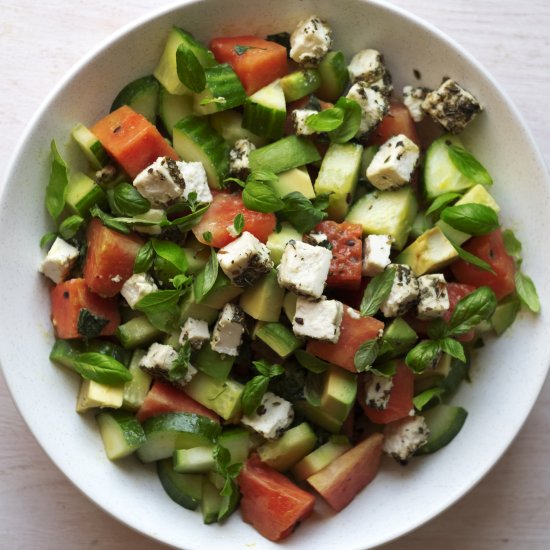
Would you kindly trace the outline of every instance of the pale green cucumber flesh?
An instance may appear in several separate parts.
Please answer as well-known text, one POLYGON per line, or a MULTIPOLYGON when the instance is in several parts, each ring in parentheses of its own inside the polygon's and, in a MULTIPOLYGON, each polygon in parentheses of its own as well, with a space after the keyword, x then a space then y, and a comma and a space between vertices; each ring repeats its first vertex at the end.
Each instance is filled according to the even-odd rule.
POLYGON ((165 89, 161 87, 159 95, 159 114, 164 126, 171 136, 172 134, 173 128, 178 121, 192 114, 193 114, 193 100, 192 96, 186 96, 171 94, 165 89))
POLYGON ((244 128, 260 136, 272 139, 279 139, 283 134, 286 118, 286 109, 285 96, 280 81, 276 81, 261 89, 248 98, 245 104, 242 124, 244 128))
POLYGON ((215 469, 216 465, 213 454, 214 446, 198 446, 187 449, 177 449, 174 453, 173 458, 174 470, 179 473, 206 473, 215 469))
POLYGON ((233 146, 237 140, 246 139, 253 143, 256 147, 260 147, 265 144, 265 139, 260 137, 244 128, 242 124, 243 118, 241 113, 235 110, 218 111, 209 117, 212 126, 230 146, 233 146))
POLYGON ((106 203, 107 198, 105 192, 96 182, 86 175, 80 172, 71 173, 65 194, 65 198, 68 209, 73 213, 84 217, 88 217, 90 208, 95 205, 101 206, 106 203))
POLYGON ((204 524, 211 524, 218 521, 218 517, 222 507, 222 500, 223 498, 219 493, 218 489, 210 482, 206 476, 203 479, 201 503, 201 508, 204 524))
POLYGON ((117 328, 116 335, 123 347, 127 349, 132 349, 149 344, 162 335, 162 331, 159 330, 150 323, 146 316, 135 317, 131 319, 117 328))
POLYGON ((141 425, 132 414, 124 411, 101 412, 96 418, 107 456, 111 460, 116 460, 128 456, 141 446, 145 442, 146 438, 145 433, 141 425))
POLYGON ((193 364, 198 370, 208 375, 217 380, 223 381, 227 379, 235 361, 236 357, 220 354, 212 350, 210 342, 206 342, 194 357, 193 364))
POLYGON ((202 480, 203 476, 199 474, 181 474, 174 471, 173 468, 172 458, 168 458, 157 462, 157 474, 165 491, 172 500, 183 507, 190 510, 196 510, 200 502, 202 495, 202 480))
POLYGON ((105 166, 108 162, 109 158, 101 143, 91 131, 82 124, 78 124, 70 133, 94 169, 98 170, 105 166))
POLYGON ((320 85, 316 93, 317 97, 325 101, 334 102, 342 95, 349 79, 347 65, 343 53, 339 51, 332 51, 327 53, 319 65, 318 69, 320 77, 320 85))
POLYGON ((132 411, 136 411, 143 403, 151 385, 152 379, 151 375, 140 368, 139 363, 146 353, 142 350, 135 350, 129 366, 129 370, 132 375, 132 379, 124 384, 124 395, 123 408, 132 411))
POLYGON ((321 83, 320 75, 318 69, 304 69, 288 74, 280 79, 280 84, 282 88, 286 102, 289 103, 302 98, 316 91, 319 87, 321 83))
POLYGON ((153 124, 155 125, 158 108, 160 85, 154 76, 149 75, 133 81, 126 85, 119 93, 114 100, 110 110, 111 112, 124 105, 126 105, 136 112, 142 115, 153 124))
POLYGON ((243 86, 233 69, 227 64, 221 64, 207 69, 205 72, 206 80, 206 86, 204 91, 194 96, 194 112, 201 115, 206 115, 234 108, 243 104, 247 97, 243 86))

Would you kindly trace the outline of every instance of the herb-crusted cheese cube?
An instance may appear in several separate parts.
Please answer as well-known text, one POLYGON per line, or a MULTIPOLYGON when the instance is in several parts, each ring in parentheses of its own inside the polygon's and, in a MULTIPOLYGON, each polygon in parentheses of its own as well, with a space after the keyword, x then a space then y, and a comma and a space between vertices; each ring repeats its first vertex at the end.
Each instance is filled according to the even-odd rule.
POLYGON ((178 357, 178 352, 172 346, 157 343, 153 343, 149 348, 146 355, 142 358, 139 364, 140 368, 154 377, 166 380, 176 386, 183 387, 192 379, 198 370, 190 364, 184 377, 176 380, 170 379, 170 371, 178 357))
POLYGON ((482 106, 472 94, 463 88, 452 79, 446 79, 438 89, 429 93, 424 100, 421 107, 438 123, 451 133, 456 134, 460 133, 473 118, 482 110, 482 106))
POLYGON ((158 290, 158 288, 150 274, 144 273, 136 273, 126 280, 121 290, 121 293, 130 307, 134 309, 137 303, 145 296, 158 290))
POLYGON ((383 410, 387 408, 389 402, 391 391, 393 387, 393 381, 391 377, 386 377, 371 373, 368 373, 365 379, 365 404, 369 407, 379 410, 383 410))
POLYGON ((403 101, 409 112, 412 118, 416 122, 420 122, 424 119, 425 113, 422 108, 422 104, 427 95, 431 91, 427 88, 423 87, 415 87, 408 85, 403 88, 403 101))
POLYGON ((251 151, 256 149, 255 145, 247 139, 240 139, 235 142, 229 154, 229 169, 231 176, 244 180, 248 177, 250 170, 249 159, 251 151))
POLYGON ((250 232, 244 231, 241 236, 218 251, 218 258, 219 264, 224 273, 232 280, 235 285, 243 287, 253 285, 256 280, 262 275, 270 271, 273 266, 273 262, 270 257, 269 249, 254 236, 250 232))
POLYGON ((359 137, 369 134, 381 121, 387 113, 389 109, 389 101, 387 95, 382 91, 379 88, 375 89, 364 82, 360 81, 354 84, 348 92, 346 97, 355 101, 361 106, 362 112, 360 127, 356 135, 359 137))
POLYGON ((390 258, 392 239, 389 235, 379 235, 371 234, 366 237, 364 241, 363 254, 362 275, 365 276, 372 277, 382 272, 390 264, 390 258))
POLYGON ((369 84, 369 87, 375 91, 379 91, 386 96, 390 96, 393 90, 393 86, 391 74, 386 71, 379 79, 369 84))
POLYGON ((155 207, 163 207, 181 197, 183 192, 184 182, 180 169, 177 162, 167 157, 159 157, 156 161, 139 173, 134 180, 133 184, 137 191, 155 207))
POLYGON ((203 164, 200 162, 191 162, 177 161, 177 165, 184 183, 183 188, 183 198, 188 199, 191 193, 196 193, 196 200, 200 203, 206 204, 212 202, 213 198, 211 191, 208 185, 207 176, 203 164))
POLYGON ((400 134, 391 138, 383 144, 373 158, 366 171, 366 176, 372 185, 381 190, 388 190, 398 188, 406 184, 410 181, 418 160, 420 152, 418 146, 404 134, 400 134))
POLYGON ((312 15, 300 21, 290 36, 290 42, 291 48, 289 54, 292 59, 301 65, 307 67, 316 67, 329 50, 332 44, 332 30, 325 21, 322 21, 319 17, 312 15))
POLYGON ((446 282, 443 274, 431 274, 422 276, 417 279, 419 288, 419 301, 417 307, 417 311, 419 319, 429 319, 441 316, 446 311, 449 309, 450 305, 446 282))
POLYGON ((79 250, 59 237, 57 237, 40 266, 39 271, 57 284, 63 281, 71 271, 79 255, 79 250))
POLYGON ((359 81, 363 81, 367 84, 371 84, 379 80, 386 72, 382 54, 378 51, 373 49, 365 49, 356 53, 352 58, 348 66, 348 70, 351 82, 354 83, 359 81))
POLYGON ((391 264, 387 267, 395 267, 395 277, 389 294, 380 307, 380 309, 385 317, 395 317, 403 315, 407 311, 411 305, 417 301, 419 293, 418 282, 410 267, 404 264, 391 264))
POLYGON ((228 302, 223 308, 214 327, 211 342, 211 347, 213 351, 223 354, 234 356, 238 356, 238 349, 242 341, 242 337, 244 330, 244 312, 237 306, 228 302))
POLYGON ((205 341, 210 340, 210 333, 207 322, 203 320, 200 320, 189 317, 184 324, 178 341, 183 345, 185 341, 189 341, 190 345, 195 349, 200 349, 205 341))
POLYGON ((384 430, 384 438, 383 451, 400 462, 405 462, 421 447, 426 443, 429 437, 429 429, 423 416, 409 416, 394 422, 387 424, 384 430))
POLYGON ((306 337, 327 341, 334 343, 338 341, 340 334, 340 327, 343 315, 343 306, 341 302, 334 300, 320 300, 316 302, 312 302, 299 296, 296 303, 296 309, 293 321, 293 330, 296 335, 306 337))
POLYGON ((332 257, 332 252, 324 247, 314 246, 300 241, 290 240, 285 247, 278 269, 278 281, 280 286, 297 294, 310 298, 317 299, 322 296, 329 270, 332 257))
POLYGON ((270 392, 267 392, 263 395, 261 403, 253 415, 250 416, 244 415, 241 420, 243 424, 250 427, 265 438, 270 440, 279 438, 291 424, 294 418, 294 410, 290 402, 270 392))
POLYGON ((330 249, 330 243, 326 234, 321 232, 313 231, 303 237, 305 243, 315 246, 321 246, 330 249))
POLYGON ((308 117, 312 115, 317 114, 317 111, 310 109, 294 109, 291 114, 291 118, 292 122, 296 135, 302 136, 306 136, 315 134, 315 130, 308 125, 306 121, 308 117))

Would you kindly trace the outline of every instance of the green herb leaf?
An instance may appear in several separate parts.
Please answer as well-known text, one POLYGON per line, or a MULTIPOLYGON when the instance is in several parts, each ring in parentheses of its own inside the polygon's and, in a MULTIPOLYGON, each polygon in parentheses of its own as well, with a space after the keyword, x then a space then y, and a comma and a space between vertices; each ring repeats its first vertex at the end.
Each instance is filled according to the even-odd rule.
POLYGON ((329 137, 331 142, 343 144, 354 138, 358 131, 361 123, 362 113, 362 107, 355 101, 345 97, 340 97, 334 107, 342 110, 344 115, 342 123, 338 128, 329 132, 329 137))
POLYGON ((354 363, 355 367, 358 372, 363 372, 370 369, 375 361, 380 350, 380 344, 378 339, 371 339, 362 343, 357 350, 354 357, 354 363))
POLYGON ((55 220, 60 216, 64 209, 65 205, 65 193, 68 182, 68 170, 66 164, 59 154, 55 141, 51 140, 51 166, 49 180, 46 190, 46 207, 52 218, 55 220))
POLYGON ((59 227, 59 232, 62 238, 66 240, 71 239, 77 234, 85 220, 81 216, 75 215, 71 215, 63 221, 59 227))
POLYGON ((101 384, 112 385, 117 385, 131 380, 132 376, 128 369, 122 363, 110 356, 94 352, 87 352, 76 355, 73 364, 75 370, 84 378, 101 384))
POLYGON ((413 405, 417 411, 421 411, 431 402, 435 399, 439 402, 441 401, 441 398, 445 392, 444 388, 435 387, 426 390, 419 394, 413 398, 413 405))
POLYGON ((426 215, 430 215, 435 213, 439 211, 461 197, 460 193, 451 192, 447 192, 437 197, 428 208, 425 213, 426 215))
POLYGON ((85 308, 81 308, 79 312, 77 323, 77 330, 80 335, 85 338, 94 338, 100 335, 102 331, 108 324, 109 320, 103 317, 97 315, 85 308))
POLYGON ((216 471, 222 475, 225 475, 226 472, 231 460, 231 455, 229 450, 217 443, 213 450, 213 457, 216 464, 216 471))
POLYGON ((268 48, 263 48, 255 46, 236 45, 233 49, 233 50, 236 54, 240 56, 244 54, 246 52, 252 49, 262 50, 266 50, 268 48))
POLYGON ((453 164, 462 174, 464 176, 477 184, 488 186, 492 185, 493 181, 490 175, 485 168, 471 153, 460 147, 450 144, 448 147, 449 156, 453 164))
POLYGON ((321 405, 321 397, 323 392, 324 386, 324 382, 325 378, 323 374, 317 374, 312 372, 308 372, 304 388, 304 396, 307 402, 312 406, 317 407, 321 405))
POLYGON ((205 71, 197 57, 187 44, 181 43, 176 51, 176 64, 178 79, 188 88, 195 93, 199 93, 203 91, 206 85, 206 78, 205 71))
POLYGON ((107 227, 120 232, 124 234, 129 234, 130 230, 127 224, 119 221, 115 218, 105 213, 95 204, 90 210, 91 217, 96 217, 107 227))
POLYGON ((179 274, 172 278, 170 281, 176 290, 180 290, 180 291, 185 289, 192 284, 193 278, 184 274, 179 274))
POLYGON ((441 348, 438 341, 430 340, 423 340, 410 350, 407 355, 405 360, 408 367, 412 369, 417 374, 422 372, 428 368, 434 368, 441 357, 441 348))
POLYGON ((388 296, 391 290, 395 277, 396 272, 394 267, 387 268, 381 273, 372 278, 365 290, 360 307, 360 313, 362 317, 375 315, 378 311, 380 306, 388 296))
POLYGON ((131 216, 143 214, 151 208, 150 202, 141 195, 134 186, 125 182, 121 182, 112 190, 112 201, 115 211, 119 214, 125 216, 131 216))
POLYGON ((252 416, 260 405, 263 397, 267 389, 269 381, 268 377, 261 375, 259 375, 254 377, 245 384, 241 397, 243 411, 245 415, 252 416))
POLYGON ((443 338, 447 335, 448 327, 444 320, 440 316, 430 322, 427 329, 427 333, 430 338, 435 340, 443 338))
POLYGON ((520 261, 522 256, 522 245, 520 241, 516 237, 514 233, 509 229, 505 229, 502 233, 505 248, 507 253, 513 257, 516 261, 520 261))
POLYGON ((166 221, 160 223, 160 227, 177 227, 181 233, 189 230, 198 223, 204 214, 210 206, 210 204, 208 204, 196 210, 196 211, 181 217, 175 219, 171 221, 166 220, 166 221))
POLYGON ((458 253, 459 258, 483 270, 495 274, 490 264, 478 257, 465 250, 458 245, 452 241, 449 241, 458 253))
POLYGON ((324 372, 331 366, 330 363, 324 361, 318 358, 312 354, 304 350, 299 349, 295 351, 294 355, 299 364, 303 367, 314 373, 319 374, 324 372))
POLYGON ((245 221, 244 217, 242 213, 238 213, 235 217, 233 221, 233 226, 236 234, 239 235, 243 232, 245 221))
POLYGON ((330 192, 332 193, 321 193, 317 195, 312 199, 312 203, 315 208, 324 211, 327 209, 330 203, 330 196, 334 193, 330 192))
POLYGON ((540 302, 536 288, 531 278, 520 271, 516 271, 515 277, 516 291, 522 303, 534 313, 539 313, 541 308, 540 302))
POLYGON ((460 361, 466 364, 466 357, 464 351, 463 345, 458 341, 450 337, 446 337, 439 341, 440 346, 443 352, 460 361))
POLYGON ((283 198, 284 208, 279 211, 279 215, 285 220, 291 223, 300 233, 304 234, 309 232, 319 223, 327 217, 327 214, 315 206, 301 192, 293 192, 288 194, 283 198))
POLYGON ((211 243, 213 238, 213 236, 211 232, 209 231, 207 231, 202 234, 203 239, 208 243, 211 243))
POLYGON ((174 242, 156 239, 152 239, 151 242, 153 248, 157 255, 167 261, 181 273, 186 273, 188 266, 187 258, 183 249, 174 242))
POLYGON ((473 292, 461 299, 457 304, 448 324, 449 325, 448 336, 458 336, 466 333, 483 321, 489 320, 493 314, 497 305, 497 300, 493 291, 488 287, 480 287, 473 292))
POLYGON ((333 108, 326 109, 317 113, 309 115, 306 120, 307 126, 316 132, 327 132, 335 129, 342 125, 344 118, 344 111, 337 107, 331 107, 333 108))
POLYGON ((218 269, 219 265, 217 255, 213 248, 208 262, 205 267, 203 285, 200 294, 201 296, 205 296, 212 288, 217 278, 218 274, 218 269))
POLYGON ((242 188, 246 187, 246 183, 242 180, 238 178, 232 177, 228 177, 223 180, 223 186, 221 187, 225 188, 229 187, 228 183, 235 183, 242 188))
POLYGON ((247 183, 242 193, 243 202, 246 208, 259 212, 268 213, 279 211, 285 206, 283 202, 268 183, 252 180, 247 183))
POLYGON ((485 235, 495 230, 499 227, 499 223, 497 213, 491 208, 482 204, 464 204, 445 208, 441 213, 441 219, 453 228, 474 236, 485 235))
POLYGON ((46 232, 41 238, 39 244, 40 248, 47 248, 49 249, 58 236, 55 232, 46 232))
POLYGON ((189 367, 190 363, 191 351, 191 346, 189 340, 186 340, 182 346, 178 351, 178 356, 174 361, 168 373, 168 379, 172 382, 176 382, 181 380, 185 378, 188 372, 189 367))
POLYGON ((152 242, 148 240, 139 250, 134 263, 133 273, 144 273, 148 271, 152 268, 154 257, 154 250, 152 242))
POLYGON ((396 361, 388 361, 380 365, 372 366, 366 370, 371 373, 380 376, 384 377, 389 378, 393 377, 396 373, 397 369, 397 365, 396 361))
POLYGON ((178 304, 181 294, 179 290, 160 290, 148 294, 139 300, 135 306, 136 309, 146 314, 148 319, 156 328, 165 332, 170 332, 177 321, 179 316, 179 309, 178 304))
POLYGON ((272 171, 263 169, 264 170, 256 170, 251 172, 247 178, 247 182, 254 181, 264 182, 269 183, 276 183, 278 180, 278 175, 272 171))
POLYGON ((284 368, 279 364, 272 364, 263 359, 258 361, 253 361, 253 366, 257 369, 259 373, 268 378, 272 378, 280 375, 284 373, 284 368))

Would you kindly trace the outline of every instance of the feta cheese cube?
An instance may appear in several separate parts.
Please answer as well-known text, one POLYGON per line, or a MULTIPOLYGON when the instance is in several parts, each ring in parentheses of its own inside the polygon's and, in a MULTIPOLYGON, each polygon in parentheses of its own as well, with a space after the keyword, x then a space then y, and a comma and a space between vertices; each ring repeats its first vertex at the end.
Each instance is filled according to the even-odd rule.
POLYGON ((57 237, 40 266, 39 271, 57 284, 63 281, 71 271, 79 255, 79 250, 65 241, 61 238, 57 237))
POLYGON ((278 269, 278 282, 280 286, 299 295, 315 299, 320 298, 323 293, 332 258, 332 252, 324 247, 315 246, 299 241, 291 240, 286 244, 278 269))
POLYGON ((332 30, 325 21, 322 21, 319 17, 312 15, 300 21, 295 28, 290 37, 290 42, 291 48, 289 54, 292 59, 301 65, 308 67, 316 67, 331 47, 332 43, 332 30))
POLYGON ((134 309, 137 303, 145 296, 153 292, 158 291, 158 288, 150 274, 144 273, 136 273, 126 280, 122 287, 121 292, 122 295, 131 308, 134 309))
POLYGON ((188 199, 191 192, 196 193, 196 200, 200 203, 206 204, 212 202, 213 198, 211 191, 208 185, 207 176, 203 164, 200 162, 191 162, 177 161, 176 163, 184 182, 183 187, 183 198, 188 199))
POLYGON ((352 58, 348 66, 348 70, 351 82, 354 83, 359 81, 363 81, 367 84, 371 84, 379 80, 386 72, 382 54, 378 51, 373 49, 365 49, 356 53, 352 58))
POLYGON ((381 190, 388 190, 397 188, 409 183, 419 158, 420 151, 417 145, 404 134, 400 134, 392 137, 382 145, 375 155, 367 168, 366 175, 372 185, 381 190))
POLYGON ((393 387, 393 379, 390 377, 386 377, 371 373, 367 373, 364 384, 365 390, 365 402, 368 407, 371 407, 377 410, 383 410, 387 408, 389 402, 391 390, 393 387))
POLYGON ((311 109, 294 109, 291 114, 291 119, 296 135, 303 136, 311 135, 315 134, 315 130, 308 125, 306 121, 308 117, 312 115, 317 114, 318 111, 311 109))
POLYGON ((340 327, 343 315, 343 306, 341 302, 334 300, 327 300, 325 299, 314 302, 298 296, 296 304, 296 309, 293 321, 293 330, 296 335, 336 343, 340 335, 340 327))
POLYGON ((210 340, 210 333, 208 323, 203 320, 199 320, 189 317, 184 324, 178 341, 183 345, 185 341, 189 341, 191 346, 195 349, 200 349, 205 341, 210 340))
POLYGON ((242 341, 242 337, 244 330, 244 312, 237 306, 228 302, 223 308, 214 327, 211 342, 211 347, 213 351, 223 354, 234 356, 238 356, 238 349, 242 341))
POLYGON ((146 355, 140 361, 139 366, 154 377, 164 379, 176 386, 181 387, 185 386, 194 377, 197 372, 196 368, 189 363, 187 373, 183 378, 176 381, 170 380, 169 373, 178 357, 178 352, 172 346, 157 343, 153 343, 149 348, 146 355))
POLYGON ((472 94, 463 88, 452 79, 446 79, 437 90, 428 93, 422 104, 422 108, 438 123, 451 133, 455 134, 460 133, 471 120, 482 110, 482 106, 472 94))
POLYGON ((389 235, 379 235, 371 234, 364 239, 363 254, 362 275, 365 276, 372 277, 382 272, 390 262, 390 258, 392 239, 389 235))
POLYGON ((369 87, 375 91, 379 91, 385 95, 389 97, 393 91, 393 86, 391 74, 389 72, 385 72, 382 77, 370 84, 369 83, 369 87))
POLYGON ((418 449, 428 441, 429 435, 429 429, 423 416, 409 416, 388 424, 384 429, 384 436, 383 451, 400 462, 406 462, 414 453, 418 449))
POLYGON ((229 154, 229 167, 230 175, 245 181, 250 172, 249 158, 250 152, 256 149, 255 145, 247 139, 240 139, 235 142, 229 154))
POLYGON ((415 87, 408 85, 403 88, 403 101, 409 112, 412 118, 416 122, 420 122, 424 119, 425 113, 422 108, 422 104, 427 95, 430 91, 430 89, 423 87, 415 87))
POLYGON ((375 89, 364 82, 360 81, 353 84, 347 94, 347 98, 355 100, 361 107, 362 111, 362 115, 360 127, 357 133, 357 137, 363 136, 369 134, 381 121, 387 113, 389 109, 389 101, 387 95, 382 91, 379 88, 375 89))
POLYGON ((184 185, 184 181, 177 162, 167 157, 159 157, 156 161, 139 173, 134 180, 133 184, 140 194, 148 200, 153 207, 166 206, 182 196, 184 185))
POLYGON ((417 307, 418 318, 427 320, 440 316, 449 309, 450 305, 446 282, 443 274, 429 274, 417 278, 419 289, 419 301, 417 307))
POLYGON ((331 249, 330 243, 326 234, 321 232, 313 231, 303 237, 304 241, 308 244, 315 246, 321 246, 326 248, 331 249))
POLYGON ((245 230, 241 236, 218 251, 218 258, 219 264, 224 273, 230 278, 235 285, 243 287, 250 286, 262 275, 268 272, 272 269, 274 264, 270 257, 269 249, 253 235, 245 230))
POLYGON ((262 398, 261 403, 253 415, 244 415, 241 419, 242 424, 248 426, 267 439, 278 439, 291 424, 294 418, 294 411, 291 403, 271 392, 266 392, 262 398))
POLYGON ((410 267, 404 264, 391 264, 387 267, 395 267, 395 277, 392 287, 388 296, 381 305, 380 308, 385 317, 395 317, 403 315, 407 311, 411 305, 417 301, 419 293, 418 282, 410 267))

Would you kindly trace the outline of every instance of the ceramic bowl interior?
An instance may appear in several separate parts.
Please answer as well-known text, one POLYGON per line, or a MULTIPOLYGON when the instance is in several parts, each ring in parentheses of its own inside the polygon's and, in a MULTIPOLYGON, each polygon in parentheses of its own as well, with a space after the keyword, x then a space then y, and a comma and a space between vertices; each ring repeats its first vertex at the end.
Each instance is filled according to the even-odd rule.
POLYGON ((368 46, 383 52, 398 91, 406 83, 414 83, 413 68, 421 71, 421 84, 434 87, 448 74, 473 91, 487 109, 467 130, 463 138, 495 178, 493 193, 502 208, 502 219, 524 242, 524 265, 537 284, 545 308, 540 316, 523 315, 500 341, 490 341, 475 357, 471 384, 465 384, 453 400, 470 411, 466 426, 452 444, 433 456, 413 461, 406 469, 387 459, 375 481, 347 508, 336 516, 320 503, 312 516, 283 545, 288 548, 369 548, 392 539, 424 523, 457 500, 478 481, 500 457, 520 429, 538 395, 549 365, 550 287, 542 285, 550 258, 550 248, 540 246, 540 236, 550 234, 550 187, 543 161, 518 113, 493 80, 475 60, 450 39, 417 18, 382 3, 353 0, 254 0, 208 0, 182 3, 140 20, 116 34, 75 67, 46 101, 30 125, 14 157, 0 203, 0 285, 3 311, 0 322, 0 360, 12 395, 28 425, 49 456, 79 489, 113 516, 146 535, 181 548, 256 549, 274 546, 243 522, 237 512, 225 525, 204 526, 199 514, 186 511, 171 501, 164 493, 152 468, 146 468, 133 459, 114 464, 106 460, 93 415, 83 416, 74 413, 78 384, 78 377, 52 365, 47 358, 53 339, 49 315, 48 283, 36 272, 42 254, 37 243, 51 225, 44 207, 44 194, 49 172, 49 143, 54 137, 71 164, 77 157, 69 138, 70 129, 79 121, 89 125, 107 112, 113 98, 124 84, 153 70, 171 25, 179 25, 206 41, 215 35, 262 34, 291 30, 300 17, 314 13, 328 20, 334 28, 335 46, 349 55, 368 46))

